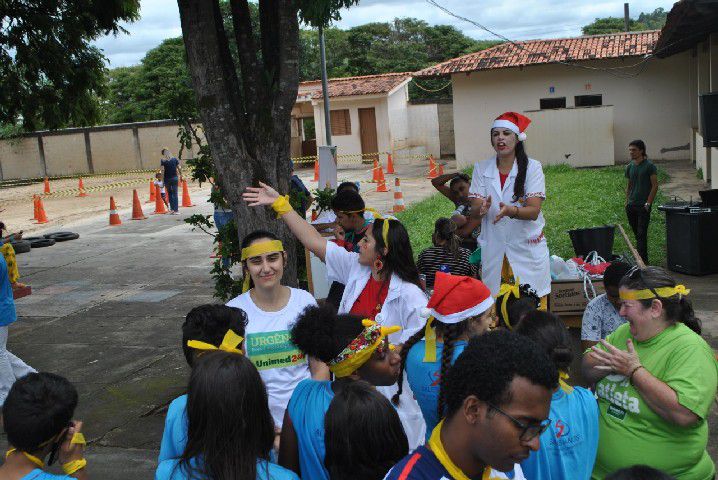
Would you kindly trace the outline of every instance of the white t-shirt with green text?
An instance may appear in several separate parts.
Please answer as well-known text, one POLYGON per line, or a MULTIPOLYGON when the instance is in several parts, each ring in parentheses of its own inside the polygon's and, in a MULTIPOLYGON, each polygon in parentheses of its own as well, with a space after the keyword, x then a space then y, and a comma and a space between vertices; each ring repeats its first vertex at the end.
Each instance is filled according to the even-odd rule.
POLYGON ((249 291, 229 301, 226 306, 240 308, 246 312, 249 321, 245 330, 245 349, 247 356, 257 368, 267 389, 270 410, 276 426, 281 429, 284 413, 294 388, 302 380, 310 377, 308 362, 304 355, 290 340, 290 331, 299 316, 307 306, 316 306, 316 301, 310 293, 304 290, 291 288, 290 299, 284 308, 275 312, 266 312, 257 307, 251 298, 249 291))

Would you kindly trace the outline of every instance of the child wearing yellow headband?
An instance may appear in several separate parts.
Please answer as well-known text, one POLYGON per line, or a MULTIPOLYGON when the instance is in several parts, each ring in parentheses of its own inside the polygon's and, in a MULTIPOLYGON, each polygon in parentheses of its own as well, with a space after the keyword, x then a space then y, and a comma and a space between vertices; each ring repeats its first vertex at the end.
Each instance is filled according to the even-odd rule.
POLYGON ((355 315, 345 314, 337 315, 333 307, 326 305, 321 307, 309 307, 299 318, 291 333, 292 342, 298 346, 304 354, 315 357, 328 364, 336 379, 332 381, 305 380, 299 383, 293 393, 285 414, 280 447, 279 464, 294 471, 302 477, 314 480, 330 480, 324 464, 324 416, 334 395, 348 382, 361 379, 376 386, 396 384, 399 373, 400 356, 389 347, 388 335, 397 331, 400 327, 384 327, 355 315))
MULTIPOLYGON (((247 316, 243 310, 222 305, 206 304, 195 307, 188 313, 182 326, 182 349, 188 365, 192 368, 196 359, 208 351, 219 350, 238 353, 242 352, 247 316)), ((159 454, 159 462, 170 459, 179 457, 186 447, 188 430, 186 409, 187 405, 187 394, 178 397, 171 402, 168 409, 159 454)))

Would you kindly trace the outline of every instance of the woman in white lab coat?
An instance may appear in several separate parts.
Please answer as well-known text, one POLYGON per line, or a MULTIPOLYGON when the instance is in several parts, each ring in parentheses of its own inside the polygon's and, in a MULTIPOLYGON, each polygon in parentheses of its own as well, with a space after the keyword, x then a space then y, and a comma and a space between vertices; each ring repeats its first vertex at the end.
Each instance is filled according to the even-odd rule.
MULTIPOLYGON (((293 233, 305 247, 326 263, 329 281, 337 281, 346 285, 337 313, 352 313, 372 319, 385 326, 399 325, 402 330, 389 336, 389 341, 394 344, 401 344, 424 326, 424 319, 419 315, 428 302, 420 284, 418 271, 415 265, 407 231, 398 220, 375 219, 360 242, 360 252, 349 252, 324 238, 308 223, 291 209, 286 196, 282 197, 270 186, 260 183, 260 188, 248 187, 243 196, 250 206, 270 205, 281 217, 293 233)), ((412 449, 424 442, 425 424, 418 405, 408 384, 404 382, 401 406, 397 409, 412 449)), ((395 384, 390 387, 378 387, 387 398, 391 398, 398 388, 395 384)))
POLYGON ((545 223, 541 210, 542 203, 546 196, 544 175, 539 161, 527 157, 523 142, 526 138, 524 131, 530 122, 529 118, 514 112, 507 112, 496 119, 491 130, 491 142, 497 156, 475 163, 469 195, 472 199, 472 211, 483 218, 479 243, 482 249, 482 279, 489 288, 494 296, 498 295, 501 283, 510 281, 511 274, 523 284, 529 284, 542 299, 542 307, 545 308, 545 297, 550 292, 551 284, 548 246, 543 231, 545 223))

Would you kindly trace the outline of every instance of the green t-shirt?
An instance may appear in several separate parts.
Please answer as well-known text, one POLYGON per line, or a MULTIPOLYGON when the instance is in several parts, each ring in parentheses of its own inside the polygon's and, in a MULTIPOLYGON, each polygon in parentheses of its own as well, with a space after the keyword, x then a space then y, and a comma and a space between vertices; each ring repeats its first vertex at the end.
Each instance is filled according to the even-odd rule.
POLYGON ((650 408, 625 376, 619 375, 609 375, 597 383, 596 392, 599 399, 599 446, 592 479, 600 479, 617 470, 639 463, 660 469, 682 480, 712 480, 715 474, 715 465, 706 452, 708 437, 708 427, 706 419, 715 396, 718 383, 718 366, 713 352, 706 342, 681 322, 669 327, 648 341, 638 342, 629 333, 630 324, 623 324, 606 339, 609 343, 622 350, 626 350, 626 340, 631 337, 642 364, 651 374, 670 386, 678 394, 678 402, 700 417, 699 423, 691 427, 683 427, 667 422, 650 408))
POLYGON ((652 187, 650 177, 657 174, 657 169, 655 165, 646 158, 641 163, 637 165, 632 161, 626 166, 625 177, 630 180, 631 187, 628 204, 643 206, 647 201, 652 187))

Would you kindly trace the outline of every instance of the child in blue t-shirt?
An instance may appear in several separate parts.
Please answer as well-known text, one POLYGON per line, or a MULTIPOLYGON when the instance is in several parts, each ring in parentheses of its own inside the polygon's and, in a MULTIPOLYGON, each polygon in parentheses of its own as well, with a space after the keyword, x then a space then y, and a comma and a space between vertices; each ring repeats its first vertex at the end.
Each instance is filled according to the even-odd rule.
POLYGON ((4 464, 0 468, 0 478, 18 478, 22 480, 40 480, 69 479, 86 480, 88 476, 86 470, 87 462, 84 458, 85 439, 81 432, 83 422, 71 420, 78 402, 78 395, 76 389, 66 378, 50 373, 43 373, 32 372, 14 382, 2 408, 3 424, 9 446, 4 464), (44 471, 45 464, 52 465, 57 460, 66 475, 55 475, 44 471))
MULTIPOLYGON (((436 271, 433 294, 427 305, 430 317, 426 327, 408 339, 402 350, 402 369, 406 371, 408 381, 419 405, 427 427, 426 440, 443 415, 444 407, 443 379, 449 368, 463 351, 470 337, 484 333, 489 329, 491 319, 489 314, 493 301, 489 289, 479 280, 466 276, 453 275, 436 271)), ((392 400, 397 403, 403 388, 399 383, 399 390, 392 400)))
POLYGON ((554 391, 550 406, 550 415, 551 425, 540 437, 541 448, 537 451, 532 451, 528 459, 524 460, 521 465, 527 477, 533 480, 589 480, 591 476, 597 452, 599 430, 598 423, 598 406, 593 393, 583 387, 572 387, 565 383, 573 357, 570 335, 564 324, 553 314, 541 311, 535 311, 527 314, 515 329, 516 333, 528 337, 540 346, 548 355, 555 365, 560 375, 560 387, 554 391))
POLYGON ((351 381, 362 379, 375 386, 393 385, 399 377, 400 356, 389 347, 387 335, 401 329, 397 327, 384 327, 352 314, 337 314, 333 306, 326 305, 319 307, 308 307, 298 319, 291 332, 291 341, 305 354, 325 362, 336 378, 333 382, 307 379, 300 382, 293 393, 284 416, 279 455, 279 464, 292 470, 303 478, 315 480, 330 480, 325 464, 324 423, 325 415, 334 396, 351 381))
MULTIPOLYGON (((220 347, 229 331, 241 337, 245 336, 245 327, 247 323, 247 317, 244 311, 240 309, 223 305, 207 304, 193 308, 187 315, 182 327, 182 347, 185 358, 190 367, 194 365, 194 360, 206 350, 200 350, 187 345, 191 341, 204 343, 206 347, 220 347)), ((168 409, 159 454, 159 462, 166 460, 180 457, 185 449, 187 441, 187 395, 185 394, 172 401, 168 409)), ((235 348, 242 349, 241 341, 235 348)))
POLYGON ((295 474, 269 461, 274 441, 274 423, 269 409, 266 389, 258 372, 250 360, 234 347, 229 347, 229 340, 223 349, 208 349, 200 356, 194 359, 188 390, 186 415, 188 423, 188 433, 186 445, 180 457, 160 462, 155 474, 155 480, 183 480, 196 479, 209 480, 215 477, 213 472, 223 472, 225 478, 255 478, 259 480, 300 480, 295 474))

